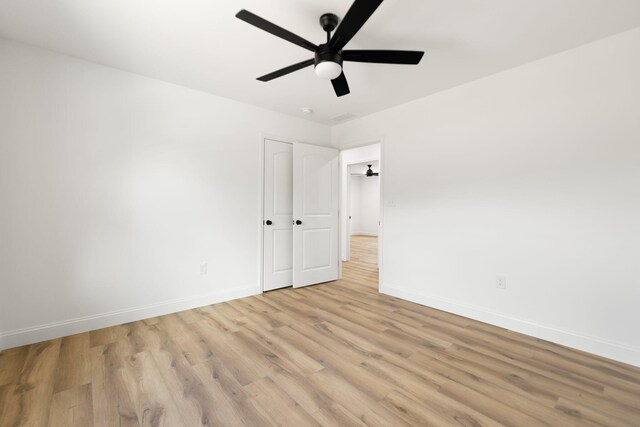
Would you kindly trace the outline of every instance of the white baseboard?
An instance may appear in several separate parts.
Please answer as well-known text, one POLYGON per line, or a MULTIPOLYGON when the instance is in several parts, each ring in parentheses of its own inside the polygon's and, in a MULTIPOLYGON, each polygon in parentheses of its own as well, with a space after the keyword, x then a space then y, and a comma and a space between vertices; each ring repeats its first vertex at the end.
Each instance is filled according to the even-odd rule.
POLYGON ((77 318, 56 322, 0 333, 0 350, 38 342, 121 324, 177 312, 235 299, 260 294, 261 290, 259 285, 253 285, 204 295, 192 296, 164 302, 156 303, 77 318))
POLYGON ((618 361, 640 367, 640 348, 595 337, 558 329, 550 326, 523 319, 515 318, 504 314, 493 312, 484 308, 415 292, 388 285, 383 284, 379 287, 381 293, 476 320, 528 335, 618 361))

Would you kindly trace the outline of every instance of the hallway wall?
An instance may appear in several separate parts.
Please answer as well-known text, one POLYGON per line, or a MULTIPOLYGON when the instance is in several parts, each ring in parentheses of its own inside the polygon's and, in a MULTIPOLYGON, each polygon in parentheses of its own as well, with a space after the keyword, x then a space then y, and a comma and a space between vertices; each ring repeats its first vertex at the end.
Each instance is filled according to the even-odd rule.
POLYGON ((379 181, 379 177, 365 177, 350 176, 351 188, 350 235, 360 235, 377 236, 378 234, 380 204, 379 181))

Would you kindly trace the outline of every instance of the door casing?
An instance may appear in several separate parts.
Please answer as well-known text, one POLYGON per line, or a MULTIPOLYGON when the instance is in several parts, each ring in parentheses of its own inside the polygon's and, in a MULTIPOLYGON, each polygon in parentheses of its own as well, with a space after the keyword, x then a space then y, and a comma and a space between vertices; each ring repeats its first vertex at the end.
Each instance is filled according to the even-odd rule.
MULTIPOLYGON (((369 140, 355 142, 350 144, 346 144, 341 152, 340 159, 341 163, 340 169, 342 174, 345 169, 347 174, 346 185, 343 185, 343 179, 340 180, 340 212, 348 216, 350 197, 350 182, 348 174, 348 169, 349 165, 362 163, 369 160, 373 161, 377 160, 379 163, 379 169, 380 173, 379 178, 380 197, 379 218, 380 224, 378 230, 378 237, 377 241, 378 247, 378 269, 379 273, 378 288, 380 290, 383 284, 384 229, 385 200, 384 195, 384 179, 385 175, 384 170, 385 148, 384 137, 380 137, 369 140), (366 147, 371 146, 376 144, 380 144, 380 149, 379 158, 360 158, 351 162, 345 162, 342 156, 342 151, 366 147), (346 199, 347 205, 343 207, 343 199, 346 199)), ((340 240, 346 232, 349 237, 350 227, 349 221, 347 221, 347 225, 344 229, 340 226, 340 240)), ((349 256, 350 244, 347 244, 347 251, 345 255, 349 256)), ((339 250, 342 251, 342 243, 339 250)))

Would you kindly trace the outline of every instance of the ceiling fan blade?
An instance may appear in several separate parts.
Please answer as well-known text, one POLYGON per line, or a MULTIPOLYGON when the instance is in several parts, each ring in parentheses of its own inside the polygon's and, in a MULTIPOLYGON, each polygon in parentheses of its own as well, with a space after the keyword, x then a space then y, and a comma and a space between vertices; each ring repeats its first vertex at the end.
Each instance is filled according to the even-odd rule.
POLYGON ((377 8, 381 4, 383 0, 355 0, 330 40, 329 44, 332 49, 339 50, 343 49, 344 47, 366 22, 377 8))
POLYGON ((314 64, 314 59, 309 59, 283 68, 279 70, 273 72, 257 78, 257 80, 261 81, 266 82, 285 75, 301 69, 314 64))
POLYGON ((263 30, 308 50, 315 52, 318 47, 314 44, 293 33, 274 24, 248 11, 243 9, 236 14, 236 17, 263 30))
POLYGON ((418 65, 425 52, 419 51, 387 50, 346 50, 341 54, 344 61, 375 63, 398 64, 418 65))
POLYGON ((343 72, 335 79, 331 80, 334 89, 337 96, 338 97, 349 94, 350 92, 349 88, 348 83, 344 74, 344 72, 343 72))

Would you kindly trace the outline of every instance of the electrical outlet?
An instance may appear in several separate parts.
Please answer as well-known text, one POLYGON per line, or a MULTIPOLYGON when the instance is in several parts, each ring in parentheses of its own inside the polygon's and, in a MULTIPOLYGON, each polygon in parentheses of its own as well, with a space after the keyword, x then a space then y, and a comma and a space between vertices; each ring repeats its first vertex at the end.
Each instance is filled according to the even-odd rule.
POLYGON ((506 276, 497 276, 496 281, 496 288, 503 290, 506 290, 507 285, 506 280, 506 276))
POLYGON ((206 275, 208 270, 208 267, 207 263, 201 263, 200 266, 200 274, 202 275, 206 275))

